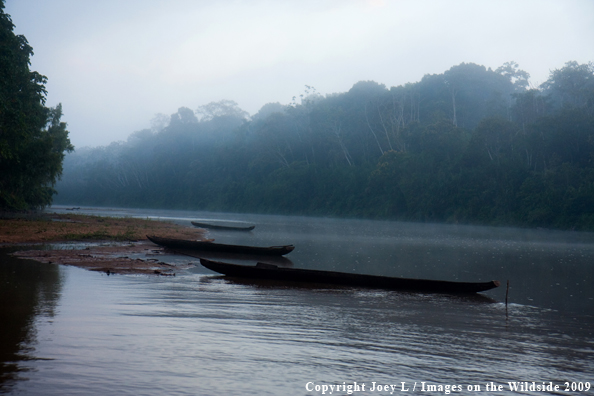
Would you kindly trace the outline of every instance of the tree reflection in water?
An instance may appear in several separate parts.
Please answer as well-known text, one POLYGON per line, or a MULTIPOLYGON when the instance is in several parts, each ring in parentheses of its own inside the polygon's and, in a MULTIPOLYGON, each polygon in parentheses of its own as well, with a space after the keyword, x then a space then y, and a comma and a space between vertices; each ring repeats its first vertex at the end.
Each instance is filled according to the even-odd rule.
POLYGON ((58 265, 52 264, 43 264, 35 261, 18 259, 8 254, 15 249, 0 249, 0 393, 9 389, 19 380, 27 379, 21 374, 24 370, 19 363, 26 360, 35 359, 33 346, 36 340, 36 330, 35 325, 37 318, 43 316, 53 318, 63 283, 63 279, 58 265))

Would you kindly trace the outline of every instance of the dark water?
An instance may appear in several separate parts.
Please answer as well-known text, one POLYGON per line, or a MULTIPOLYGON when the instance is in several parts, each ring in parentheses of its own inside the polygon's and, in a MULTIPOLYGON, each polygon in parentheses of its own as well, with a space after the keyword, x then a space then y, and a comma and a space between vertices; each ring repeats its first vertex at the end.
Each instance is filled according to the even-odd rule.
POLYGON ((468 281, 497 279, 510 282, 509 305, 505 306, 505 286, 473 297, 463 297, 345 288, 312 288, 226 280, 199 266, 178 273, 176 277, 108 276, 75 268, 37 263, 0 256, 1 393, 13 394, 256 395, 332 395, 446 394, 452 390, 444 385, 458 385, 453 394, 509 394, 508 381, 560 385, 558 392, 517 391, 513 394, 594 394, 592 388, 587 392, 564 392, 566 382, 594 386, 594 292, 591 286, 594 272, 594 235, 584 233, 303 218, 177 212, 97 210, 87 209, 90 213, 165 218, 186 224, 197 219, 239 220, 257 224, 252 233, 210 232, 217 242, 262 245, 295 244, 296 250, 287 256, 293 266, 387 275, 468 281), (358 382, 359 389, 326 390, 321 386, 348 385, 358 382), (486 391, 486 383, 505 386, 501 392, 486 391), (393 393, 378 386, 398 385, 393 393), (480 392, 466 390, 468 385, 480 386, 480 392), (429 385, 443 386, 428 392, 429 385))

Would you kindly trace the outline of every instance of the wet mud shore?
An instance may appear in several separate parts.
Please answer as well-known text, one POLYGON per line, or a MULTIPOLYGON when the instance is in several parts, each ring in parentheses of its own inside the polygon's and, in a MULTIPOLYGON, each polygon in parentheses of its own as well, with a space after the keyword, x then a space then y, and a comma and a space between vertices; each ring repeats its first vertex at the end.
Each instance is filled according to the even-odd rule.
POLYGON ((196 259, 176 260, 173 264, 162 260, 167 253, 165 249, 154 244, 146 239, 146 235, 157 235, 170 238, 205 240, 206 231, 195 227, 154 220, 131 218, 117 218, 68 214, 43 214, 22 216, 3 216, 0 220, 0 246, 19 248, 11 254, 20 258, 35 260, 41 262, 75 266, 108 274, 133 274, 174 275, 176 270, 187 268, 196 259))

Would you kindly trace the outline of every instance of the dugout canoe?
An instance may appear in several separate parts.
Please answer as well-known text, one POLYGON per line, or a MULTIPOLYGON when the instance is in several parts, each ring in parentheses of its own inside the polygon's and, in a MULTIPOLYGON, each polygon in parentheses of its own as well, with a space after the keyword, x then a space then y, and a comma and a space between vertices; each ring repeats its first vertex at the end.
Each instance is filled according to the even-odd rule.
POLYGON ((205 251, 200 251, 176 248, 174 249, 168 249, 178 254, 200 259, 202 258, 214 261, 221 261, 239 264, 244 263, 252 265, 258 262, 263 262, 283 267, 288 267, 293 266, 293 262, 286 256, 277 256, 253 254, 244 254, 223 252, 205 251))
POLYGON ((202 228, 217 230, 243 231, 250 231, 254 229, 256 225, 246 226, 231 226, 209 223, 207 223, 191 221, 191 224, 197 227, 202 228))
POLYGON ((481 282, 460 282, 436 280, 414 279, 347 273, 328 271, 278 267, 278 266, 260 262, 253 266, 246 266, 210 260, 202 258, 200 261, 203 266, 213 271, 232 277, 275 280, 305 283, 331 284, 336 285, 397 290, 439 293, 476 293, 489 290, 500 286, 499 281, 481 282))
POLYGON ((294 250, 294 245, 262 247, 221 244, 210 242, 186 240, 159 237, 147 235, 147 238, 154 243, 158 245, 172 249, 182 249, 195 251, 236 253, 241 254, 247 254, 273 256, 281 256, 289 253, 294 250))

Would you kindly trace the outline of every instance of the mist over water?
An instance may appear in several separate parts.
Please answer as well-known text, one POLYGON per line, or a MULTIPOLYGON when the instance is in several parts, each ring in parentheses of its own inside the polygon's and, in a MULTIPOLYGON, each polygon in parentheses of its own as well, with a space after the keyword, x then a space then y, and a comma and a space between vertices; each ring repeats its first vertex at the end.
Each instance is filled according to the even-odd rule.
MULTIPOLYGON (((593 2, 585 0, 567 2, 372 1, 240 2, 186 1, 101 2, 0 0, 0 93, 0 217, 57 204, 82 206, 76 213, 170 220, 191 228, 191 220, 254 224, 253 232, 210 231, 205 236, 216 243, 254 246, 295 245, 287 257, 171 252, 141 241, 126 258, 165 262, 169 270, 147 276, 123 275, 19 259, 10 255, 23 246, 0 246, 0 395, 286 395, 351 394, 351 383, 357 395, 403 394, 545 394, 542 385, 562 387, 556 394, 594 393, 594 89, 593 2), (479 282, 498 280, 502 286, 476 295, 451 295, 227 278, 202 267, 197 256, 247 265, 263 262, 291 268, 433 280, 479 282), (186 208, 237 213, 112 208, 91 206, 186 208), (241 214, 250 212, 336 216, 327 218, 241 214), (515 225, 534 229, 463 226, 450 223, 515 225), (448 224, 426 224, 359 219, 395 219, 448 224), (554 231, 548 228, 591 232, 554 231)), ((34 249, 77 249, 117 242, 81 241, 30 247, 34 249)), ((47 210, 68 213, 76 209, 56 206, 47 210)))
MULTIPOLYGON (((501 280, 503 287, 472 297, 408 293, 350 288, 301 287, 225 279, 199 266, 178 273, 176 277, 107 276, 75 268, 27 262, 30 266, 55 270, 61 275, 45 281, 47 287, 61 281, 53 315, 41 312, 33 316, 29 339, 23 343, 16 361, 20 375, 3 383, 9 394, 202 394, 314 395, 304 387, 310 381, 317 384, 368 383, 398 384, 424 381, 437 384, 482 384, 492 381, 506 385, 508 381, 592 381, 594 344, 594 297, 591 287, 594 257, 594 236, 586 233, 291 217, 164 211, 84 209, 87 213, 166 218, 188 225, 190 220, 238 220, 257 225, 251 233, 212 231, 207 235, 220 243, 260 245, 294 244, 297 248, 287 257, 295 268, 311 268, 418 278, 470 281, 501 280), (510 280, 509 306, 505 306, 505 281, 510 280)), ((390 394, 374 392, 360 392, 355 394, 390 394)), ((7 268, 1 260, 0 273, 7 268)))
MULTIPOLYGON (((152 217, 189 225, 191 220, 238 221, 257 225, 253 232, 209 231, 207 237, 221 243, 267 246, 292 244, 297 247, 287 257, 296 268, 305 268, 401 277, 461 281, 483 281, 498 280, 504 285, 510 280, 509 302, 581 313, 594 312, 594 290, 586 285, 594 280, 594 233, 497 227, 431 224, 363 220, 199 212, 169 211, 165 210, 101 209, 89 209, 89 213, 118 216, 152 217)), ((504 301, 505 287, 484 293, 504 301)))

